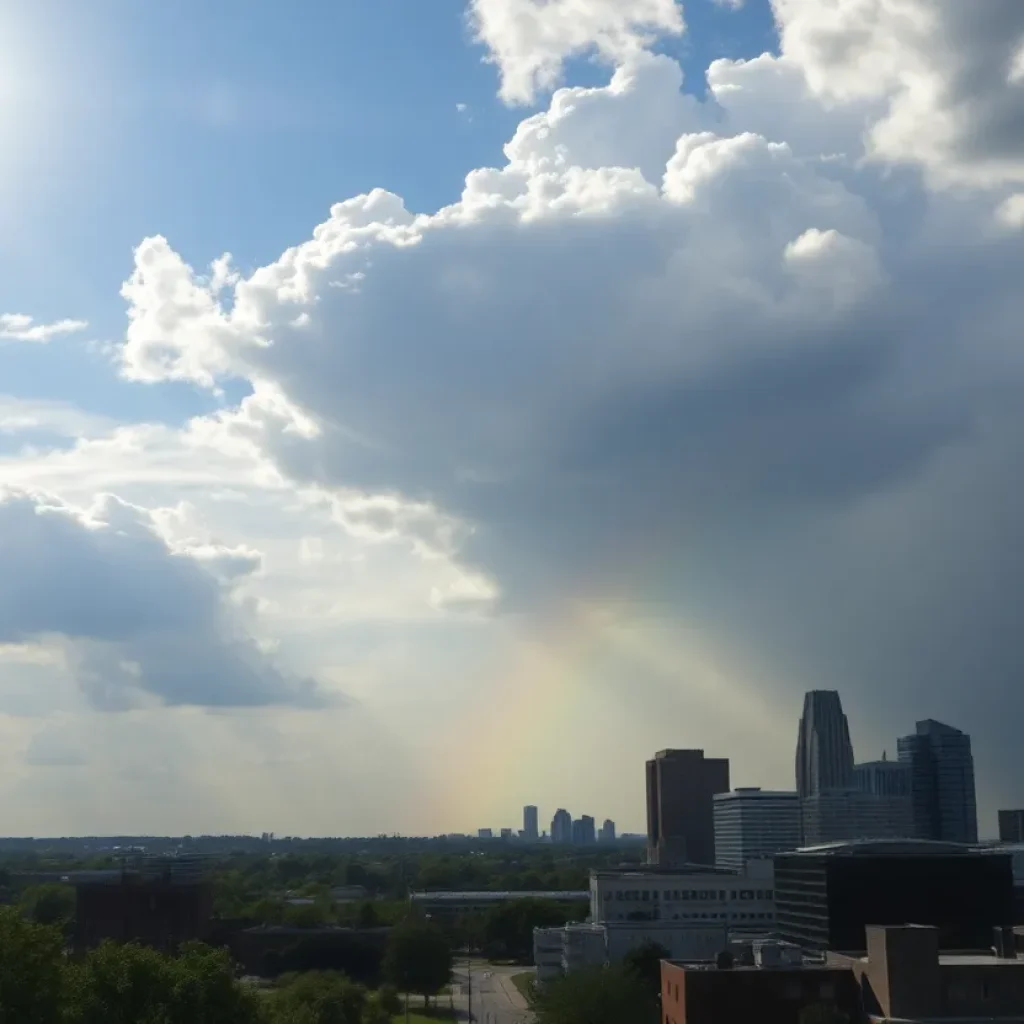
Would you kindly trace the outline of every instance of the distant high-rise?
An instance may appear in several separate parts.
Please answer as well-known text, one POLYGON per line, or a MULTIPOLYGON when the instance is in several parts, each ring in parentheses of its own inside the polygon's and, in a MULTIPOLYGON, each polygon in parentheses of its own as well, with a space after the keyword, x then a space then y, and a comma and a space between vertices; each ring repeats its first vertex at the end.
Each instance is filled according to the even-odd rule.
POLYGON ((898 754, 900 762, 910 765, 914 828, 918 838, 965 843, 978 842, 974 770, 970 736, 957 729, 933 720, 916 722, 916 733, 898 739, 898 754))
POLYGON ((748 860, 770 857, 777 853, 797 849, 801 843, 801 823, 800 802, 796 792, 765 791, 752 787, 719 794, 714 797, 715 865, 743 872, 748 860))
POLYGON ((837 691, 816 690, 806 693, 799 728, 796 755, 796 790, 801 799, 836 789, 849 789, 853 787, 854 758, 847 720, 837 691))
POLYGON ((567 810, 559 808, 553 817, 551 825, 551 839, 552 843, 572 843, 572 832, 573 824, 571 816, 567 810))
POLYGON ((1012 810, 998 810, 999 841, 1009 843, 1024 843, 1024 810, 1016 809, 1012 810))
POLYGON ((523 810, 524 832, 523 838, 527 841, 535 842, 538 838, 539 834, 538 827, 538 807, 531 805, 526 805, 523 810))
POLYGON ((478 828, 477 838, 482 840, 486 839, 488 840, 493 838, 493 830, 490 828, 478 828))
POLYGON ((705 758, 704 750, 663 750, 646 764, 648 843, 648 859, 653 865, 670 866, 686 863, 714 865, 715 859, 713 796, 729 790, 729 760, 722 758, 705 758))
POLYGON ((596 841, 595 830, 595 820, 592 816, 584 815, 581 818, 573 822, 571 828, 571 832, 572 842, 577 845, 587 845, 592 844, 596 841))
POLYGON ((616 826, 614 821, 610 819, 606 819, 600 829, 598 835, 599 842, 614 842, 616 839, 616 826))

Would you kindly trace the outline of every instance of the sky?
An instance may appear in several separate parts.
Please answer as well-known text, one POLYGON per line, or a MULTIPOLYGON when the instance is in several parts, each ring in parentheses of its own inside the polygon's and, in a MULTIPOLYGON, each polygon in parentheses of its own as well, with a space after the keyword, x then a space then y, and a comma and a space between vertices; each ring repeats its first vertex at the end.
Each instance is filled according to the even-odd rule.
POLYGON ((996 807, 1024 805, 1024 473, 1024 5, 1016 0, 328 0, 137 4, 122 0, 7 0, 0 8, 0 832, 10 835, 242 832, 312 835, 425 834, 519 825, 523 804, 614 818, 622 830, 643 830, 643 760, 662 747, 698 747, 731 759, 733 784, 792 789, 797 722, 805 689, 839 689, 859 760, 875 759, 928 716, 972 734, 983 836, 994 833, 996 807))

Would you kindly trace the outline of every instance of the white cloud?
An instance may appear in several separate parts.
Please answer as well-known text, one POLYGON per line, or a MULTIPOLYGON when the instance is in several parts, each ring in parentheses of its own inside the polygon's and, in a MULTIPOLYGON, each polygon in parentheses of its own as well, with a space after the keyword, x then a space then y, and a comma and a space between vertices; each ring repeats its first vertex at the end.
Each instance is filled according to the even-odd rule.
POLYGON ((997 210, 997 220, 1004 226, 1013 230, 1024 229, 1024 193, 1018 193, 1010 196, 1000 204, 997 210))
POLYGON ((1024 94, 1016 74, 1024 33, 1024 6, 1017 0, 852 0, 773 0, 783 56, 803 70, 812 91, 827 101, 841 106, 852 101, 880 101, 881 115, 868 125, 867 137, 872 156, 886 161, 922 163, 939 183, 993 184, 1024 181, 1024 94))
POLYGON ((559 82, 564 62, 574 56, 595 53, 608 60, 618 62, 635 55, 658 37, 680 35, 684 28, 682 10, 676 0, 470 0, 469 17, 476 36, 489 50, 489 59, 498 67, 501 77, 500 96, 508 103, 531 103, 540 92, 553 88, 559 82))
POLYGON ((64 319, 49 323, 38 323, 29 315, 17 313, 0 314, 0 340, 23 341, 39 343, 46 343, 55 337, 84 330, 89 325, 84 320, 64 319))

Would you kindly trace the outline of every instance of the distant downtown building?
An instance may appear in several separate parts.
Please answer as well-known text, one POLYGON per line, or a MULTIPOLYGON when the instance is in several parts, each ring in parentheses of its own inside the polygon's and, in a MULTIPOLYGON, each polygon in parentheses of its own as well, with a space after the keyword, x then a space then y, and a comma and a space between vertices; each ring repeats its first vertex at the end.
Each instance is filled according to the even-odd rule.
POLYGON ((898 760, 910 766, 914 830, 918 838, 949 842, 976 843, 978 838, 974 769, 970 737, 958 729, 930 719, 916 722, 916 733, 898 739, 898 760))
POLYGON ((913 822, 909 801, 900 798, 879 796, 854 788, 846 789, 834 789, 810 796, 801 801, 803 845, 808 846, 855 840, 895 840, 912 838, 913 822))
POLYGON ((615 842, 616 838, 616 826, 614 821, 610 819, 606 819, 600 829, 598 835, 598 841, 610 843, 615 842))
POLYGON ((535 842, 539 838, 538 819, 538 808, 533 805, 526 805, 523 810, 523 837, 526 841, 535 842))
POLYGON ((551 839, 552 843, 556 843, 567 844, 572 842, 572 834, 573 824, 571 816, 567 810, 559 808, 553 817, 551 825, 551 839))
POLYGON ((648 862, 654 865, 670 867, 688 863, 710 865, 715 864, 715 846, 713 800, 715 794, 729 792, 729 760, 722 758, 706 758, 702 749, 690 750, 662 750, 646 763, 647 822, 648 828, 648 862))
POLYGON ((998 810, 998 816, 999 838, 1000 842, 1009 843, 1024 843, 1024 810, 1016 809, 1012 810, 998 810))
POLYGON ((802 799, 834 789, 849 789, 853 787, 854 759, 847 719, 843 711, 839 695, 837 691, 815 690, 805 694, 803 711, 799 726, 796 754, 796 787, 798 795, 802 799))
POLYGON ((595 843, 596 839, 595 828, 595 820, 592 816, 584 815, 580 818, 572 823, 572 830, 571 834, 572 842, 577 845, 589 845, 595 843))
POLYGON ((743 872, 748 861, 772 856, 777 853, 797 849, 801 844, 801 819, 800 802, 796 792, 762 790, 754 787, 737 789, 731 792, 716 794, 713 799, 715 858, 716 866, 743 872))

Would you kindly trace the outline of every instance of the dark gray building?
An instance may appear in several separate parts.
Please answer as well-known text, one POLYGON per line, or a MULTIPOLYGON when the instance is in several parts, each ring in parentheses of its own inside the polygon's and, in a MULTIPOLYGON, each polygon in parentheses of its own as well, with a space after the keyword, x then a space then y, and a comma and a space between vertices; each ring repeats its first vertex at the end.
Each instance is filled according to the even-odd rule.
POLYGON ((1000 842, 1011 843, 1024 843, 1024 810, 1016 809, 1012 810, 998 810, 998 816, 999 838, 1000 842))
POLYGON ((573 824, 571 816, 565 809, 560 808, 556 812, 552 820, 551 827, 551 841, 554 843, 571 843, 573 824))
POLYGON ((729 792, 729 759, 705 758, 703 750, 661 750, 646 765, 648 844, 648 861, 653 864, 668 867, 689 863, 707 865, 715 864, 715 846, 713 800, 715 794, 729 792))
POLYGON ((970 737, 958 729, 933 720, 916 722, 916 733, 898 739, 898 760, 910 766, 914 829, 917 838, 960 843, 976 843, 978 838, 974 769, 970 737))
POLYGON ((534 842, 539 838, 538 823, 538 808, 533 805, 528 805, 524 807, 523 818, 523 838, 528 841, 534 842))
POLYGON ((796 753, 796 790, 801 799, 836 789, 851 789, 854 785, 854 759, 847 719, 843 711, 838 691, 817 690, 806 693, 802 716, 800 720, 796 753))
POLYGON ((592 816, 584 815, 580 818, 572 823, 572 842, 577 845, 587 845, 592 844, 596 841, 595 820, 592 816))

